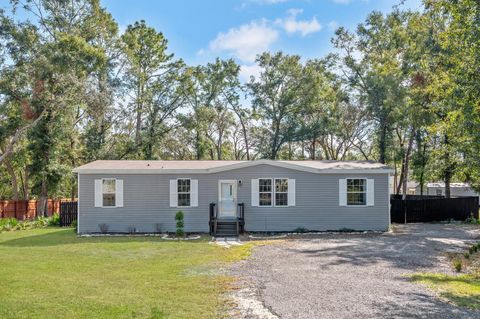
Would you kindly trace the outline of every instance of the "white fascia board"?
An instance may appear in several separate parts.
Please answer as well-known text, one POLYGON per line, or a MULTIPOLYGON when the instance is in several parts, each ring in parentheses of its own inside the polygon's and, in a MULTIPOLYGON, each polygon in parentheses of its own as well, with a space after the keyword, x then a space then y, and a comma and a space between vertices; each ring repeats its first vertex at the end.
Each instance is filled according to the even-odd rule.
POLYGON ((319 169, 292 164, 288 163, 270 162, 255 161, 253 162, 234 164, 222 167, 207 169, 113 169, 74 169, 72 172, 86 174, 138 174, 166 174, 179 175, 202 174, 208 174, 233 170, 264 164, 300 171, 319 174, 387 174, 391 175, 395 172, 391 169, 319 169))

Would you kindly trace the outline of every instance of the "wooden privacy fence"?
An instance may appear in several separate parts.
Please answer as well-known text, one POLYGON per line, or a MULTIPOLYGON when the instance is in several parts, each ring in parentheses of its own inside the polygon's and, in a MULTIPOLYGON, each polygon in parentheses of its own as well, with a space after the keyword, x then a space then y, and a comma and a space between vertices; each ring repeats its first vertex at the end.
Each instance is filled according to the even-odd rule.
POLYGON ((439 221, 443 221, 451 219, 463 221, 470 217, 479 218, 479 197, 466 197, 448 198, 433 196, 407 196, 406 200, 402 200, 399 196, 396 195, 391 197, 391 222, 398 223, 430 222, 439 221))
POLYGON ((62 202, 60 205, 60 226, 64 227, 66 226, 70 226, 73 222, 77 220, 77 214, 78 202, 74 201, 70 201, 72 202, 62 202))
MULTIPOLYGON (((37 215, 39 208, 40 202, 37 200, 0 200, 0 218, 15 218, 19 220, 34 219, 37 215)), ((49 199, 47 202, 47 216, 51 216, 56 213, 57 215, 60 210, 60 204, 64 199, 57 200, 49 199)))

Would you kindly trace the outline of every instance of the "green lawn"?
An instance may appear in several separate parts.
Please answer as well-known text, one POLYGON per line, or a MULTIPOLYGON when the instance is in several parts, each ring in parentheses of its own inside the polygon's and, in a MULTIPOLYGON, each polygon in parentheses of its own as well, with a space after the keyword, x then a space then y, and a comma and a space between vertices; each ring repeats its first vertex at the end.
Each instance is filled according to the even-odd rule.
POLYGON ((411 276, 412 280, 423 283, 434 290, 438 292, 441 297, 445 298, 459 306, 474 309, 480 309, 480 279, 470 274, 453 276, 449 275, 425 273, 423 274, 416 274, 411 276))
POLYGON ((228 286, 231 279, 221 274, 218 269, 229 262, 247 257, 252 246, 248 245, 227 249, 209 244, 207 240, 180 242, 167 241, 152 237, 77 238, 72 229, 48 228, 4 233, 0 234, 0 318, 214 318, 222 316, 222 293, 228 286))

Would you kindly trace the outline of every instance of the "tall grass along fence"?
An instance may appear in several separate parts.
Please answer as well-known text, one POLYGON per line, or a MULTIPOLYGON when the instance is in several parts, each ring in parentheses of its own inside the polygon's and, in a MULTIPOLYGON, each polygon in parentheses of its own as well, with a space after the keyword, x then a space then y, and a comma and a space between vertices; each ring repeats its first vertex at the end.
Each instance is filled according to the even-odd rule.
MULTIPOLYGON (((0 218, 15 218, 18 220, 25 220, 34 219, 37 215, 40 209, 40 201, 36 200, 0 200, 0 218)), ((62 202, 68 202, 71 200, 65 199, 61 199, 55 200, 50 198, 47 202, 47 206, 46 215, 51 216, 55 214, 59 214, 60 208, 62 202)))
POLYGON ((76 223, 77 219, 78 202, 76 201, 72 201, 68 202, 62 202, 60 205, 60 226, 64 227, 66 226, 70 226, 74 223, 76 223))
POLYGON ((400 223, 428 222, 452 220, 458 220, 463 221, 472 217, 478 220, 479 214, 479 197, 466 197, 446 198, 439 196, 421 196, 413 195, 407 196, 404 201, 400 195, 392 195, 390 202, 391 204, 391 222, 400 223))

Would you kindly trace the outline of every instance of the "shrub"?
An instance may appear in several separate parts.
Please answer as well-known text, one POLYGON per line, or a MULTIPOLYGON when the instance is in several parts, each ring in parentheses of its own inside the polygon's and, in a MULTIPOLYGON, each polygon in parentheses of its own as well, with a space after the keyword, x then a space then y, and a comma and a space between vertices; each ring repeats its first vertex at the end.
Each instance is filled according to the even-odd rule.
POLYGON ((182 211, 178 211, 175 216, 176 224, 176 236, 180 237, 184 237, 185 234, 184 229, 184 214, 182 211))
POLYGON ((453 261, 453 265, 456 271, 459 272, 462 270, 462 265, 463 267, 462 260, 458 259, 454 259, 453 261))
POLYGON ((128 232, 129 234, 133 234, 136 233, 136 227, 134 225, 130 225, 128 228, 128 232))
MULTIPOLYGON (((474 247, 475 246, 471 246, 470 248, 469 246, 469 254, 473 254, 475 252, 474 247)), ((475 247, 476 249, 476 246, 475 247)))
POLYGON ((469 259, 470 255, 468 252, 466 253, 464 253, 464 257, 467 259, 469 259))
POLYGON ((465 221, 465 223, 470 224, 480 224, 480 219, 476 219, 476 218, 472 216, 468 218, 465 221))
POLYGON ((14 218, 0 219, 0 232, 7 231, 23 230, 37 228, 41 228, 46 227, 52 225, 57 225, 58 215, 51 217, 40 217, 34 220, 30 220, 20 221, 14 218))
POLYGON ((355 232, 355 231, 354 229, 346 228, 345 227, 338 230, 340 232, 345 232, 349 233, 351 232, 355 232))
POLYGON ((77 220, 76 220, 72 221, 72 222, 70 226, 74 228, 75 231, 77 231, 77 229, 78 225, 77 220))
POLYGON ((306 233, 310 231, 307 228, 303 227, 299 227, 293 230, 295 231, 293 232, 298 233, 306 233))
POLYGON ((60 218, 59 214, 54 214, 49 220, 49 226, 60 226, 60 218))
POLYGON ((98 225, 101 233, 104 234, 108 232, 108 228, 109 228, 107 224, 103 223, 98 225))

